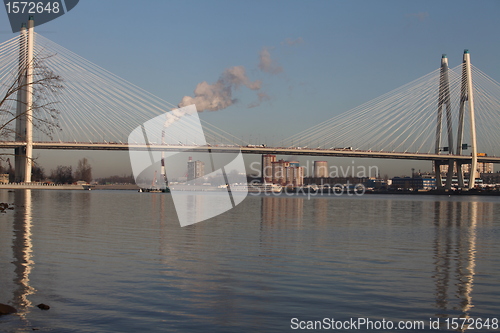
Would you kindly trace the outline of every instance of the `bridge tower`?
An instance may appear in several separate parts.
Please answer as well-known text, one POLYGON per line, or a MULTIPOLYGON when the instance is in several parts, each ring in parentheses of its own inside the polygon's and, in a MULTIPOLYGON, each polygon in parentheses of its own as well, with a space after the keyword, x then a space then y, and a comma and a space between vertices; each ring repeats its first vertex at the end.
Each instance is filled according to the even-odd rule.
POLYGON ((16 124, 16 129, 15 138, 17 142, 25 142, 24 146, 15 149, 15 182, 31 182, 33 147, 33 125, 32 121, 33 107, 33 63, 34 33, 34 21, 33 16, 29 16, 28 27, 23 24, 20 34, 19 69, 18 79, 20 88, 17 95, 16 124))
MULTIPOLYGON (((435 151, 436 154, 440 154, 441 150, 446 151, 451 155, 453 154, 453 139, 452 126, 451 107, 449 83, 448 70, 448 60, 445 54, 443 54, 441 60, 440 80, 438 105, 437 124, 436 132, 435 151), (447 136, 448 146, 442 149, 441 149, 442 131, 443 107, 445 107, 447 128, 447 136)), ((436 182, 439 189, 442 189, 441 166, 445 162, 436 160, 434 163, 434 167, 436 176, 436 182)), ((454 165, 454 161, 450 159, 448 162, 448 169, 445 188, 447 189, 451 189, 454 165)))
MULTIPOLYGON (((465 114, 465 109, 466 101, 468 101, 469 117, 470 125, 471 155, 472 161, 469 174, 470 174, 468 188, 470 189, 474 188, 477 169, 477 146, 475 122, 474 101, 473 88, 471 72, 470 54, 468 50, 465 50, 463 55, 462 74, 462 81, 460 103, 457 143, 457 155, 462 155, 462 150, 468 148, 463 142, 463 137, 465 114)), ((458 187, 464 187, 464 177, 461 163, 457 161, 457 169, 458 187)))

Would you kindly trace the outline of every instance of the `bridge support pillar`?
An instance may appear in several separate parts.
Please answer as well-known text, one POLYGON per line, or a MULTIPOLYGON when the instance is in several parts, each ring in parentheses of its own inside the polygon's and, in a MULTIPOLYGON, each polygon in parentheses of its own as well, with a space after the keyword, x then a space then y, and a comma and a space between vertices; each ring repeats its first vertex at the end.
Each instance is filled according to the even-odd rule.
MULTIPOLYGON (((453 155, 453 141, 452 124, 451 107, 449 83, 448 68, 448 60, 445 54, 443 54, 441 60, 440 80, 438 105, 437 122, 435 146, 435 154, 441 154, 441 147, 443 108, 445 106, 447 129, 447 137, 448 145, 445 150, 451 155, 453 155)), ((434 165, 437 187, 438 189, 442 189, 441 165, 445 165, 445 161, 435 161, 434 165)), ((451 184, 453 173, 453 161, 448 163, 447 181, 445 188, 447 189, 451 189, 451 184)))
POLYGON ((442 162, 437 160, 435 161, 434 162, 434 169, 436 181, 436 185, 438 190, 442 190, 443 188, 442 184, 441 169, 442 162))
MULTIPOLYGON (((464 51, 462 70, 462 81, 459 116, 457 150, 457 155, 461 155, 464 148, 468 148, 468 146, 463 144, 463 135, 465 115, 465 105, 467 100, 468 102, 469 113, 471 149, 472 150, 471 155, 472 160, 469 175, 469 181, 468 188, 471 189, 475 186, 475 182, 477 166, 477 145, 476 134, 475 119, 474 100, 470 58, 468 50, 464 51)), ((462 163, 457 162, 457 169, 458 187, 464 187, 464 179, 462 167, 462 163)))
POLYGON ((17 98, 16 121, 16 142, 25 142, 25 146, 16 148, 15 151, 15 182, 31 182, 32 165, 33 155, 33 125, 32 121, 33 107, 33 59, 34 37, 34 21, 31 15, 28 21, 28 30, 25 26, 21 29, 20 38, 19 67, 18 83, 22 88, 18 91, 17 98))
POLYGON ((452 185, 452 181, 454 173, 455 161, 454 159, 449 159, 448 161, 444 160, 438 160, 434 161, 434 168, 436 179, 436 185, 438 190, 444 190, 442 189, 451 190, 452 185), (446 182, 444 186, 443 185, 442 174, 442 170, 441 166, 442 166, 447 164, 448 168, 446 174, 446 182))
POLYGON ((457 179, 458 183, 458 187, 460 188, 464 188, 464 175, 462 165, 464 163, 457 161, 456 161, 457 179))
POLYGON ((448 170, 447 174, 446 179, 445 189, 450 190, 451 190, 453 177, 454 174, 455 162, 452 158, 448 162, 448 170))

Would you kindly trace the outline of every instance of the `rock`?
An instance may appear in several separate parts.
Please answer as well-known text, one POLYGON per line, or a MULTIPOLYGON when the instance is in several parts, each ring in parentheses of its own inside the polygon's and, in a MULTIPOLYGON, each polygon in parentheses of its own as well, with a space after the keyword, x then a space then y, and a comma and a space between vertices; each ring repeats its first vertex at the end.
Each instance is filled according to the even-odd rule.
POLYGON ((17 311, 14 307, 4 304, 0 303, 0 315, 4 315, 16 313, 17 311))
POLYGON ((50 308, 50 306, 43 303, 39 304, 38 303, 37 307, 43 310, 49 310, 50 308))
POLYGON ((0 212, 5 212, 5 210, 13 210, 14 208, 14 206, 12 205, 7 204, 9 203, 1 203, 0 201, 0 212))

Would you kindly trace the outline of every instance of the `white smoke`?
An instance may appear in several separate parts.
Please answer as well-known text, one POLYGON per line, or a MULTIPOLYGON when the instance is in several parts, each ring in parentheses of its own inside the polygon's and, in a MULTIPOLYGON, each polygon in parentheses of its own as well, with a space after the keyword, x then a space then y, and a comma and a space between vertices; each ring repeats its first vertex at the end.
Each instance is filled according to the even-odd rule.
MULTIPOLYGON (((210 84, 205 81, 198 84, 194 91, 194 97, 190 96, 184 96, 178 106, 180 108, 188 105, 195 104, 199 113, 205 110, 212 111, 217 111, 228 107, 237 102, 237 98, 233 98, 233 92, 239 88, 244 86, 254 91, 259 91, 257 95, 258 99, 247 107, 251 108, 259 106, 262 102, 271 100, 268 94, 260 90, 263 83, 259 80, 252 82, 246 75, 245 67, 241 66, 236 66, 227 69, 223 72, 217 82, 210 84)), ((285 70, 281 67, 277 62, 271 58, 270 48, 263 47, 259 54, 259 62, 258 67, 260 71, 274 75, 281 73, 285 70)), ((302 43, 303 39, 300 37, 296 39, 287 38, 281 45, 296 45, 302 43)))
POLYGON ((300 44, 304 42, 303 38, 301 37, 299 37, 295 39, 287 38, 286 37, 285 41, 281 42, 281 45, 287 45, 292 46, 300 44))
POLYGON ((249 105, 248 108, 253 108, 259 106, 262 102, 267 101, 268 101, 271 99, 269 95, 267 93, 260 91, 257 95, 259 100, 249 105))
POLYGON ((177 121, 182 117, 187 114, 190 114, 197 111, 196 110, 195 108, 182 108, 180 109, 174 109, 169 112, 165 113, 166 119, 163 127, 167 127, 177 121))
POLYGON ((228 107, 235 103, 237 99, 233 99, 233 90, 237 89, 244 86, 252 90, 259 90, 261 87, 261 81, 250 81, 243 66, 236 66, 227 69, 224 71, 217 82, 210 84, 205 81, 198 84, 194 91, 194 97, 188 96, 184 96, 178 106, 183 107, 188 105, 195 104, 199 113, 205 110, 214 111, 220 110, 228 107))
POLYGON ((277 64, 274 60, 271 59, 271 56, 269 51, 268 48, 264 47, 261 51, 259 55, 260 60, 258 66, 261 71, 266 72, 272 74, 278 74, 282 72, 283 72, 283 68, 277 64))

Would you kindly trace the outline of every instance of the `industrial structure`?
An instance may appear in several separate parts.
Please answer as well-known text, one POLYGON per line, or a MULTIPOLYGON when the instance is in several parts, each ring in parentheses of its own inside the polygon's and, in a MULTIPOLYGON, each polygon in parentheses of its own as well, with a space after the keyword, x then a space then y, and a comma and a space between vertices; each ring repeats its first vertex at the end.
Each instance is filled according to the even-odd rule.
POLYGON ((325 178, 329 176, 328 167, 328 163, 325 161, 314 161, 314 177, 317 178, 325 178))
POLYGON ((277 184, 283 186, 292 186, 294 187, 303 186, 304 182, 304 167, 301 167, 298 161, 286 161, 282 159, 276 161, 276 155, 268 154, 262 155, 261 173, 263 182, 277 184))

